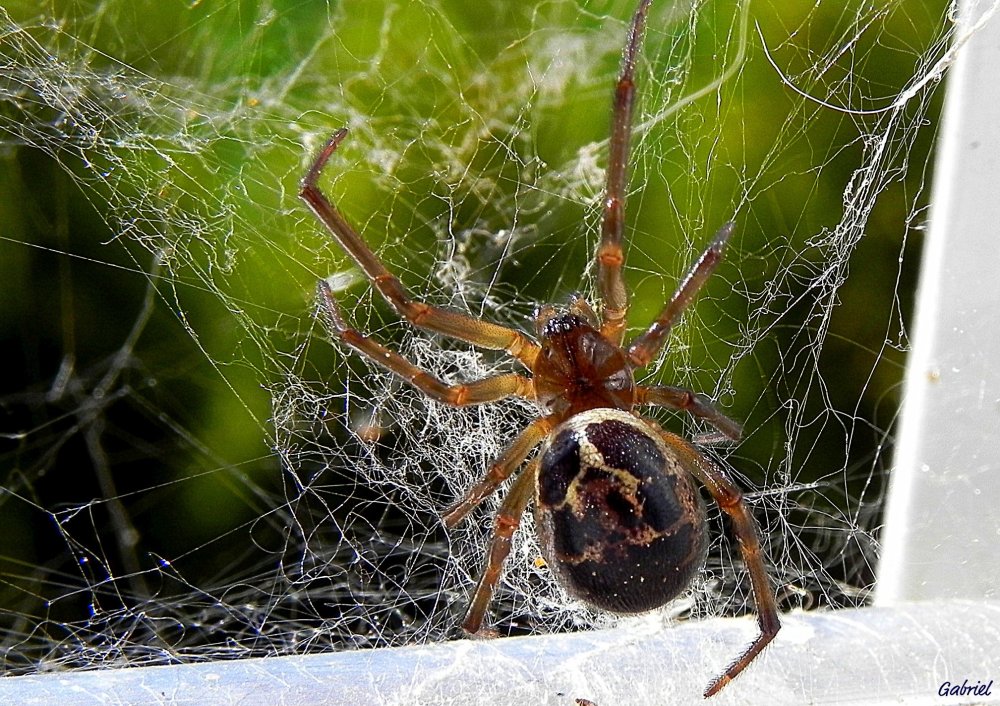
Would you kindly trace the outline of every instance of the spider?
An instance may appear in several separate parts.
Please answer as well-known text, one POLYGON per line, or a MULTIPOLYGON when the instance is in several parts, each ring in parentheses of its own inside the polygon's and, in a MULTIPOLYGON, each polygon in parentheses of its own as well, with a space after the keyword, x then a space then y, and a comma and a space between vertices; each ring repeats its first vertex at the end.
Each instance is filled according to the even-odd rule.
POLYGON ((508 351, 531 375, 512 373, 456 384, 445 383, 346 323, 328 283, 319 282, 320 298, 332 336, 439 402, 455 406, 476 405, 516 396, 536 401, 541 414, 513 440, 466 495, 443 512, 444 525, 452 528, 522 466, 497 512, 486 565, 461 626, 468 634, 491 635, 482 624, 521 516, 532 498, 543 557, 564 589, 591 606, 618 614, 640 613, 660 607, 680 593, 703 566, 707 552, 706 510, 693 479, 701 483, 729 518, 751 580, 760 634, 707 688, 704 696, 712 696, 742 672, 775 636, 780 627, 775 598, 766 573, 756 525, 737 486, 695 446, 639 414, 636 408, 649 405, 678 409, 704 421, 732 440, 741 437, 741 426, 715 408, 707 396, 680 387, 636 384, 634 372, 649 365, 664 345, 671 328, 716 267, 735 225, 723 225, 652 324, 641 334, 623 346, 629 296, 622 275, 626 175, 635 91, 634 73, 651 0, 640 0, 631 22, 613 100, 609 157, 600 241, 594 258, 601 299, 599 312, 577 294, 563 307, 544 305, 534 314, 535 336, 415 300, 317 186, 320 174, 348 132, 342 127, 328 140, 302 181, 300 196, 401 318, 418 327, 487 349, 508 351))

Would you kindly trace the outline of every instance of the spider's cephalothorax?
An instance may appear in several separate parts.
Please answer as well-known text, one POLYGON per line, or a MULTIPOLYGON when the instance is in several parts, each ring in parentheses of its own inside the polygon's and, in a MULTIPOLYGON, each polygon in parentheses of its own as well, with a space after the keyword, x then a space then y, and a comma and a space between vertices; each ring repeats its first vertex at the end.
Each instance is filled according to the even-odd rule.
POLYGON ((535 401, 542 414, 514 438, 478 483, 442 514, 446 526, 454 526, 512 475, 516 475, 497 514, 486 566, 462 624, 467 633, 484 634, 483 620, 523 511, 534 498, 538 531, 548 564, 566 590, 595 607, 626 614, 657 608, 681 592, 704 561, 706 543, 705 512, 693 480, 700 482, 730 519, 752 586, 761 634, 704 691, 710 697, 741 673, 774 637, 780 627, 774 595, 768 581, 755 522, 744 503, 739 488, 692 444, 640 416, 636 407, 657 406, 682 410, 736 441, 741 435, 741 426, 718 410, 706 396, 680 387, 635 385, 634 371, 650 364, 664 345, 672 326, 717 266, 734 226, 729 222, 721 228, 654 321, 638 336, 623 347, 628 300, 622 273, 625 193, 636 60, 651 0, 640 0, 632 21, 615 92, 600 245, 595 254, 596 278, 601 297, 600 316, 580 297, 573 298, 567 311, 544 305, 535 317, 537 341, 517 330, 414 300, 318 187, 320 173, 348 132, 341 128, 329 140, 303 179, 300 195, 394 309, 413 325, 488 349, 506 350, 529 374, 510 373, 458 384, 447 384, 347 324, 327 283, 320 282, 320 293, 332 335, 439 402, 459 406, 494 402, 513 395, 535 401))
POLYGON ((548 317, 544 310, 538 314, 538 323, 540 351, 532 369, 537 401, 551 415, 564 418, 586 410, 605 407, 630 410, 634 403, 634 382, 630 363, 620 347, 610 342, 583 316, 573 313, 555 313, 548 317))

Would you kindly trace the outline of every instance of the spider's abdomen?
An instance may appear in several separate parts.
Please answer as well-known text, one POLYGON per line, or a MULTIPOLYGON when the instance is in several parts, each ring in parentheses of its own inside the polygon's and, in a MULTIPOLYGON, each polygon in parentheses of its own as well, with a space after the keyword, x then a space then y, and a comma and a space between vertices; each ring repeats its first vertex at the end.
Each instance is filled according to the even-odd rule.
POLYGON ((633 414, 602 407, 575 415, 554 430, 541 455, 535 508, 538 531, 544 557, 562 585, 573 595, 597 608, 617 613, 637 613, 660 607, 683 590, 704 563, 707 547, 704 507, 694 482, 656 431, 633 414))

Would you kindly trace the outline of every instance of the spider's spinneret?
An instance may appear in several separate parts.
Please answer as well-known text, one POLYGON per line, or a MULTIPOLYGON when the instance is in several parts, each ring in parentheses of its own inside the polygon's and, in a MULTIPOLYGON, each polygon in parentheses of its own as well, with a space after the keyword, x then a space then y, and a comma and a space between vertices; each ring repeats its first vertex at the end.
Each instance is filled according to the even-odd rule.
POLYGON ((562 585, 572 594, 595 607, 617 613, 638 613, 660 607, 680 593, 704 563, 707 547, 704 504, 689 474, 655 431, 634 415, 614 409, 593 409, 570 418, 553 431, 542 453, 537 482, 536 519, 543 555, 562 585))

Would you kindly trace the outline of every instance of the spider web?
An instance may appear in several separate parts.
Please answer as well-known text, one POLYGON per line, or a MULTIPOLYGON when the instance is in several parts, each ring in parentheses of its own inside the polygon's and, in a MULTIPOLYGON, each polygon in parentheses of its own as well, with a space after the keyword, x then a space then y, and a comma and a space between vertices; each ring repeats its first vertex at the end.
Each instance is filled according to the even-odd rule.
MULTIPOLYGON (((120 0, 65 0, 1 8, 3 187, 4 343, 18 358, 4 384, 0 589, 5 674, 425 643, 451 637, 484 560, 496 497, 450 533, 440 525, 439 510, 466 490, 535 411, 520 401, 458 410, 440 406, 327 341, 313 298, 317 279, 330 280, 354 323, 445 380, 473 379, 511 368, 505 358, 415 331, 396 320, 296 198, 298 181, 322 141, 339 125, 352 130, 323 179, 323 187, 406 285, 421 299, 524 329, 537 302, 563 302, 575 290, 595 299, 589 263, 598 235, 610 96, 633 0, 551 0, 539 3, 371 0, 336 3, 193 3, 140 10, 120 0)), ((884 487, 905 351, 941 78, 950 60, 951 5, 942 0, 880 2, 654 2, 642 55, 627 229, 631 332, 647 324, 717 227, 732 217, 739 224, 725 260, 647 378, 706 392, 746 428, 743 442, 705 448, 747 490, 782 609, 864 605, 873 586, 884 487)), ((542 633, 616 623, 567 598, 540 560, 527 515, 488 617, 502 634, 542 633)), ((696 617, 753 611, 748 579, 727 529, 715 513, 707 571, 666 614, 696 617)), ((709 430, 680 415, 662 414, 663 425, 694 438, 709 430)))

